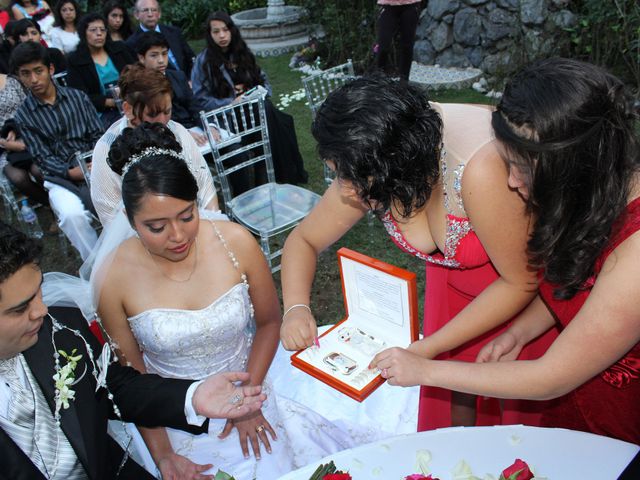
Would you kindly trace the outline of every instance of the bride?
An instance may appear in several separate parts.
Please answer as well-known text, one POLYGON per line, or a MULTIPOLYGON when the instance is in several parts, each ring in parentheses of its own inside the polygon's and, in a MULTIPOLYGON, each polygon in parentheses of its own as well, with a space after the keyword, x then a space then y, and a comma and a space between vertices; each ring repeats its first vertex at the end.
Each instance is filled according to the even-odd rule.
MULTIPOLYGON (((139 429, 163 478, 207 478, 221 468, 239 480, 277 478, 291 470, 349 446, 349 440, 336 428, 326 424, 318 415, 270 391, 267 374, 279 342, 280 309, 270 270, 255 240, 243 227, 228 221, 209 221, 201 218, 196 203, 198 188, 194 178, 180 155, 181 147, 165 127, 154 124, 125 130, 110 149, 109 162, 114 172, 122 176, 122 195, 126 216, 122 215, 102 235, 108 237, 119 228, 124 232, 117 247, 97 260, 92 281, 98 293, 98 313, 108 334, 119 350, 120 361, 128 363, 139 370, 174 378, 203 378, 213 373, 231 370, 247 370, 251 375, 251 384, 263 384, 269 398, 260 412, 235 420, 210 421, 209 434, 193 435, 170 429, 139 429)), ((110 250, 103 242, 102 251, 110 250)))

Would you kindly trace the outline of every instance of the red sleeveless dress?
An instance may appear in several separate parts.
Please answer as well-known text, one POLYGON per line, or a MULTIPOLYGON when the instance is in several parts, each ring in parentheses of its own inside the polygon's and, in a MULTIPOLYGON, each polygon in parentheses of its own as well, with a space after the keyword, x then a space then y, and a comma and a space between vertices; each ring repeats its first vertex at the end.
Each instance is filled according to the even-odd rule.
MULTIPOLYGON (((445 253, 427 254, 416 249, 406 241, 389 211, 382 220, 392 240, 400 249, 425 261, 426 273, 423 332, 425 336, 431 335, 459 313, 487 287, 499 277, 468 219, 447 214, 447 232, 445 253)), ((478 396, 476 425, 483 426, 502 424, 522 424, 538 426, 545 402, 517 400, 503 400, 501 406, 497 400, 478 396)), ((418 432, 451 426, 451 390, 423 385, 421 389, 418 419, 418 432)), ((436 358, 474 362, 481 348, 507 328, 506 324, 495 328, 449 352, 441 354, 436 358)), ((528 345, 520 354, 519 359, 531 360, 542 356, 557 335, 557 331, 553 329, 528 345)))
MULTIPOLYGON (((640 342, 623 357, 610 367, 573 391, 551 402, 543 414, 542 426, 559 427, 589 432, 612 437, 640 445, 640 342)), ((555 315, 560 329, 566 327, 580 310, 588 297, 597 276, 610 253, 625 240, 640 229, 640 197, 630 203, 623 214, 615 224, 611 240, 597 261, 595 267, 595 274, 586 282, 585 287, 569 300, 557 300, 553 298, 554 285, 544 281, 540 286, 540 294, 547 305, 555 315)))

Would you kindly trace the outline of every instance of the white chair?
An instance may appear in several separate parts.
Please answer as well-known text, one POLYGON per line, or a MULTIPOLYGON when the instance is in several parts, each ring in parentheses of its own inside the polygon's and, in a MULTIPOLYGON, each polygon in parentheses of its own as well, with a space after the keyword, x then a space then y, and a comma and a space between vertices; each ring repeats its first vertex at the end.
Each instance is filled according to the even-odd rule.
POLYGON ((274 266, 273 260, 281 254, 281 248, 272 253, 269 242, 270 238, 292 229, 308 214, 321 197, 315 193, 297 186, 276 183, 271 154, 265 111, 264 98, 260 96, 208 112, 200 112, 203 129, 206 133, 210 144, 227 214, 254 234, 260 237, 260 245, 272 272, 279 270, 280 265, 274 266), (262 166, 266 169, 267 183, 255 187, 234 197, 229 180, 229 175, 247 168, 262 166), (209 127, 211 125, 226 133, 220 141, 216 142, 209 127))
MULTIPOLYGON (((352 60, 348 59, 346 63, 327 69, 302 79, 308 105, 311 110, 314 119, 320 107, 326 98, 331 92, 354 79, 355 75, 352 60)), ((327 185, 331 184, 335 176, 333 172, 324 163, 324 177, 327 185)))

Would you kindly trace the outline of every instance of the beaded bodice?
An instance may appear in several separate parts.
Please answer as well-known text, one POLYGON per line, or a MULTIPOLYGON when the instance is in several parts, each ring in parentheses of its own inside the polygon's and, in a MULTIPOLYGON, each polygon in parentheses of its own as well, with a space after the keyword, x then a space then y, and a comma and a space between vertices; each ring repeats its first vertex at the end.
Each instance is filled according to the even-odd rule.
POLYGON ((446 213, 445 252, 429 253, 422 252, 412 246, 404 237, 397 223, 389 210, 382 218, 384 226, 396 245, 403 250, 427 262, 451 268, 469 268, 485 264, 489 259, 473 230, 472 226, 464 211, 461 192, 462 178, 465 166, 463 162, 451 168, 447 164, 446 151, 444 146, 441 151, 440 165, 444 196, 444 202, 446 213), (468 245, 466 253, 461 251, 464 245, 468 245), (463 215, 456 215, 460 211, 463 215))
MULTIPOLYGON (((166 308, 155 308, 147 310, 129 318, 130 327, 143 353, 143 358, 147 371, 167 378, 201 379, 212 374, 228 371, 242 371, 246 369, 246 365, 252 342, 254 329, 253 307, 249 295, 249 286, 243 274, 242 282, 235 285, 205 308, 196 310, 189 310, 166 308)), ((236 259, 227 248, 231 262, 238 268, 236 259)), ((226 243, 212 221, 217 234, 226 249, 226 243)))

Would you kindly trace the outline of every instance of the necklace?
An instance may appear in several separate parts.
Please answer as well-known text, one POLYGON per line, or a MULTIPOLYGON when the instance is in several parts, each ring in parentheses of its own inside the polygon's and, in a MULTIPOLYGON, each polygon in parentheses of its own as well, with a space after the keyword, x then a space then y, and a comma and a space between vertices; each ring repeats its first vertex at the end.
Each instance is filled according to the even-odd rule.
POLYGON ((159 265, 157 264, 149 250, 145 249, 149 255, 150 259, 162 276, 176 283, 185 283, 189 281, 197 268, 198 259, 197 236, 192 247, 195 248, 193 265, 186 279, 176 279, 165 273, 159 265))

